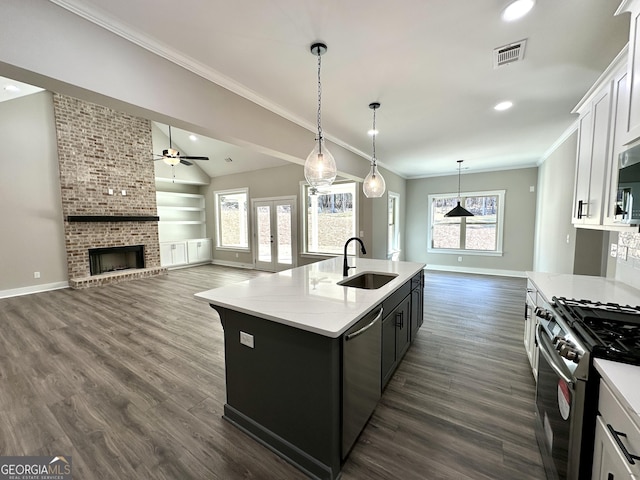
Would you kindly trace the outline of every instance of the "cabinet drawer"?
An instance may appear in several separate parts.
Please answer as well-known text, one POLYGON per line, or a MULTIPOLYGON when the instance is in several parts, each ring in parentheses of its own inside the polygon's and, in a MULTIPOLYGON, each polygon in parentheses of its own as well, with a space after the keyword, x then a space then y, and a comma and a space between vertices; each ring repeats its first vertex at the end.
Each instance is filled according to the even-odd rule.
POLYGON ((411 281, 407 281, 386 299, 383 301, 383 305, 385 316, 391 312, 410 294, 411 290, 411 281))
MULTIPOLYGON (((612 436, 617 438, 628 452, 636 457, 640 456, 640 429, 633 422, 625 410, 605 382, 601 380, 600 385, 599 412, 602 417, 602 421, 610 432, 612 436), (611 429, 618 433, 614 435, 611 429)), ((640 460, 635 460, 634 464, 627 463, 628 468, 635 476, 640 476, 640 460)))

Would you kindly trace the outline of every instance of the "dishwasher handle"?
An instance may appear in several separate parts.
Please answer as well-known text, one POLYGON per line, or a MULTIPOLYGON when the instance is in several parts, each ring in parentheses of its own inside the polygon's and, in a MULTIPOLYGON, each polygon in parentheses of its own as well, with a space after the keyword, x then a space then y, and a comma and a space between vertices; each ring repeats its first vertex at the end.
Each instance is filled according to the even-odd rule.
POLYGON ((571 385, 575 384, 575 379, 562 361, 560 356, 556 352, 547 335, 543 330, 543 325, 539 323, 535 332, 535 336, 540 352, 547 361, 554 372, 567 383, 571 385))
POLYGON ((367 325, 363 327, 355 332, 346 335, 345 340, 348 341, 353 339, 367 331, 370 328, 382 317, 383 311, 383 307, 381 307, 379 312, 377 316, 367 325))

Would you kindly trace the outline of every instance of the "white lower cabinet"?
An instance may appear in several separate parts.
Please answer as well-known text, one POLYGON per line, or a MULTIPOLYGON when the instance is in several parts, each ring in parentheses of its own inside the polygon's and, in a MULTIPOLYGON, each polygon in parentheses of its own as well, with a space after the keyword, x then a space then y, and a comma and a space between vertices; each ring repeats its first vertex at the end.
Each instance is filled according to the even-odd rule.
POLYGON ((160 242, 160 254, 161 266, 166 267, 173 267, 210 262, 212 259, 212 239, 208 238, 170 242, 160 242))
POLYGON ((189 264, 198 263, 202 263, 211 261, 212 257, 212 239, 199 239, 197 240, 191 240, 187 241, 187 258, 189 264))
POLYGON ((178 266, 187 264, 187 251, 186 242, 164 242, 160 244, 160 259, 162 267, 167 267, 178 266))
POLYGON ((537 291, 537 289, 531 280, 528 280, 527 285, 527 291, 525 299, 525 311, 524 318, 525 322, 524 331, 524 345, 531 367, 534 378, 537 382, 538 358, 539 354, 535 339, 535 332, 537 325, 537 318, 535 314, 537 291))
POLYGON ((592 476, 592 480, 640 480, 640 434, 640 429, 631 420, 604 380, 600 382, 600 394, 596 427, 592 476))

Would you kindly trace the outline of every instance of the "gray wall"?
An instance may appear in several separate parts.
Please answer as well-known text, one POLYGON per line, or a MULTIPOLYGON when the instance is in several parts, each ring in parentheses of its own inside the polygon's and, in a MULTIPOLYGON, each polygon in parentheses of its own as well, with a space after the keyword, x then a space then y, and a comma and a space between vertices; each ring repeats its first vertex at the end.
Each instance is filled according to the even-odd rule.
POLYGON ((38 290, 38 284, 44 288, 58 286, 67 282, 67 267, 64 238, 62 209, 52 95, 48 91, 0 103, 0 144, 3 152, 0 164, 0 176, 2 183, 0 190, 0 203, 2 207, 2 233, 0 237, 0 292, 27 287, 38 290), (36 270, 42 275, 39 279, 33 279, 36 270))
POLYGON ((407 190, 407 182, 408 181, 379 166, 379 170, 386 182, 386 191, 382 198, 376 199, 367 199, 363 196, 366 202, 370 202, 373 221, 371 234, 372 258, 383 259, 387 257, 387 237, 388 195, 389 191, 400 195, 400 245, 401 251, 399 259, 404 261, 406 257, 405 246, 405 238, 407 190))
POLYGON ((571 223, 577 142, 577 130, 566 139, 544 162, 539 168, 538 175, 538 204, 536 222, 536 237, 533 270, 541 272, 573 274, 576 239, 576 229, 571 223))
MULTIPOLYGON (((300 207, 300 182, 304 181, 303 166, 292 164, 286 166, 212 178, 209 186, 200 187, 206 199, 207 232, 215 238, 215 215, 214 192, 224 190, 239 188, 249 188, 249 199, 289 196, 295 196, 298 213, 297 221, 298 233, 298 265, 303 265, 326 257, 310 256, 300 256, 301 251, 302 227, 300 207)), ((362 193, 361 184, 358 184, 359 198, 359 209, 358 228, 368 251, 366 258, 386 258, 387 195, 377 199, 368 199, 362 193)), ((214 259, 219 261, 247 264, 254 262, 252 252, 246 253, 218 250, 214 248, 214 259)), ((404 203, 405 180, 390 172, 382 170, 388 189, 391 185, 393 191, 402 195, 401 202, 404 203)))
POLYGON ((458 175, 408 180, 407 187, 406 240, 406 260, 423 262, 436 268, 474 272, 490 272, 519 274, 533 267, 534 229, 536 210, 536 194, 530 191, 530 186, 537 186, 537 168, 523 169, 461 175, 462 192, 498 190, 506 190, 505 201, 503 256, 482 256, 478 255, 427 253, 428 207, 428 195, 440 193, 456 193, 458 184, 458 175), (457 262, 458 256, 462 256, 463 262, 457 262))

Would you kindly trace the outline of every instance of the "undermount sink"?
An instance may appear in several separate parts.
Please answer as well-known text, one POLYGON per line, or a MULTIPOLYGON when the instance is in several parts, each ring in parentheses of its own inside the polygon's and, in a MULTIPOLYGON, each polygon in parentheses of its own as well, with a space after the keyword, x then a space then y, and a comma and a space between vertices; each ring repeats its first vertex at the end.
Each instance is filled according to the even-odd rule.
POLYGON ((377 289, 385 285, 398 276, 396 274, 369 272, 363 272, 349 278, 338 282, 338 285, 364 289, 377 289))

